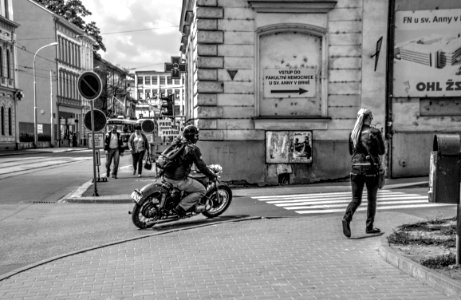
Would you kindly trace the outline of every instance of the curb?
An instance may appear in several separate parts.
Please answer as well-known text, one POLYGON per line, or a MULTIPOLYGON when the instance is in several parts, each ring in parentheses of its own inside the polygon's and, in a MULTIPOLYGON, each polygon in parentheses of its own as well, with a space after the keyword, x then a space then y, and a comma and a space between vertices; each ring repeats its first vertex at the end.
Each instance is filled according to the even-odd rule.
POLYGON ((59 201, 61 203, 77 203, 98 204, 117 204, 134 203, 130 198, 130 194, 125 194, 123 195, 101 196, 95 196, 79 197, 65 198, 59 201))
POLYGON ((387 235, 381 238, 381 244, 378 250, 379 254, 385 261, 404 272, 422 281, 426 284, 436 289, 438 289, 448 296, 456 296, 461 300, 461 283, 433 270, 423 266, 416 262, 400 254, 395 250, 390 247, 387 241, 387 235))
POLYGON ((69 257, 74 256, 99 249, 113 246, 134 241, 166 234, 183 231, 197 229, 204 227, 220 225, 221 224, 240 222, 260 220, 266 218, 257 216, 251 216, 238 219, 227 220, 202 224, 194 225, 177 229, 172 229, 161 232, 157 232, 136 237, 121 240, 104 244, 75 251, 53 257, 34 263, 30 264, 9 272, 2 275, 0 275, 0 282, 11 278, 19 274, 49 263, 63 259, 69 257))

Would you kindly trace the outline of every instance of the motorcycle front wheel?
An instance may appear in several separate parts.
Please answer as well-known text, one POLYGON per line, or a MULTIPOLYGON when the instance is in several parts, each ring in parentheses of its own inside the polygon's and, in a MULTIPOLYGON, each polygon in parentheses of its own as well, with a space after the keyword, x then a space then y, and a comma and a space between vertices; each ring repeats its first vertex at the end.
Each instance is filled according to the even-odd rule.
MULTIPOLYGON (((133 224, 140 229, 144 229, 149 228, 155 225, 159 219, 159 215, 157 206, 152 202, 153 198, 158 198, 154 195, 146 198, 135 204, 131 213, 132 217, 133 224)), ((157 203, 160 201, 153 201, 157 203)))
POLYGON ((201 213, 208 218, 213 218, 218 216, 225 212, 230 205, 232 200, 232 192, 230 188, 226 185, 218 185, 218 190, 213 190, 212 194, 209 197, 208 203, 212 206, 201 213), (219 197, 216 195, 219 194, 219 197))

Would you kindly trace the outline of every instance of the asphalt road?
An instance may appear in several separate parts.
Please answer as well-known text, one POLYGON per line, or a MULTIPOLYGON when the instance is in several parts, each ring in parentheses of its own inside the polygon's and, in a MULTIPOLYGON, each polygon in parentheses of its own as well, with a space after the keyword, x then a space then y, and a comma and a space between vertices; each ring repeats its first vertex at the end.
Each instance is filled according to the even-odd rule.
MULTIPOLYGON (((132 204, 84 204, 56 203, 64 196, 92 178, 92 166, 91 151, 82 153, 70 153, 55 155, 45 154, 8 158, 0 157, 0 165, 2 170, 22 165, 26 169, 9 175, 5 173, 0 178, 0 241, 0 274, 4 274, 20 267, 46 259, 83 249, 149 234, 153 230, 137 230, 132 223, 128 212, 131 208, 132 204), (50 167, 40 167, 28 171, 27 166, 44 162, 49 159, 63 162, 50 167)), ((196 217, 177 223, 161 226, 155 229, 161 231, 172 227, 192 226, 206 222, 216 222, 230 218, 239 218, 247 216, 280 217, 311 217, 298 215, 294 212, 247 197, 235 197, 231 206, 222 217, 215 220, 207 220, 202 217, 196 217)), ((456 215, 456 210, 452 207, 440 207, 432 209, 407 209, 401 211, 408 214, 430 218, 434 216, 446 217, 456 215)), ((270 195, 277 193, 290 193, 290 187, 268 188, 263 194, 270 195)), ((411 193, 424 193, 426 188, 404 189, 411 193)), ((130 161, 129 156, 122 156, 121 167, 129 165, 130 161)), ((338 187, 328 186, 318 188, 325 191, 337 191, 338 187)), ((342 217, 338 213, 338 220, 342 217)))

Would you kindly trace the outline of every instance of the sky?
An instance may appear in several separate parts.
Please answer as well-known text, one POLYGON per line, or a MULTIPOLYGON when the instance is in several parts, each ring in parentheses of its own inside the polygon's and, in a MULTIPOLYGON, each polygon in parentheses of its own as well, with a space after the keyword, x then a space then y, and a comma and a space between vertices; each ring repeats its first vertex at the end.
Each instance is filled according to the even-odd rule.
POLYGON ((171 56, 180 56, 179 50, 181 35, 179 28, 182 0, 82 0, 83 5, 93 14, 85 18, 86 23, 94 21, 99 28, 106 48, 106 52, 99 51, 103 58, 113 64, 122 68, 137 70, 152 70, 163 71, 165 62, 171 62, 171 56))

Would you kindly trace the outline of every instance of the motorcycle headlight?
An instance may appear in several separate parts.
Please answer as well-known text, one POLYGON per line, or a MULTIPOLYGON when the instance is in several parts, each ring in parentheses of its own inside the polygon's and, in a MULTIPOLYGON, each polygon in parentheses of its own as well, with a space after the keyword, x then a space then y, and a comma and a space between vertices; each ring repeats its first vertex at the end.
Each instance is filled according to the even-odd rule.
POLYGON ((215 173, 219 175, 220 174, 221 174, 223 170, 221 165, 217 164, 213 164, 208 167, 215 173))

